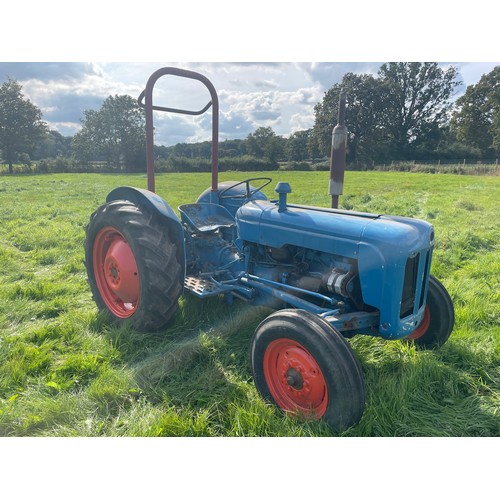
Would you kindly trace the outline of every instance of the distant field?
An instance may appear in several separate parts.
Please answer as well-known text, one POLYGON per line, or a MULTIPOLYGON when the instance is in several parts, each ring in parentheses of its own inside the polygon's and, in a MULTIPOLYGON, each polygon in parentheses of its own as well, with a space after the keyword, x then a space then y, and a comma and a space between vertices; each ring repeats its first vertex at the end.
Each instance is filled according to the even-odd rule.
MULTIPOLYGON (((115 327, 98 314, 87 285, 83 261, 84 228, 92 212, 103 203, 108 192, 119 185, 146 187, 145 175, 53 174, 0 177, 0 436, 331 436, 331 430, 319 422, 298 422, 261 401, 254 386, 249 361, 249 346, 254 330, 269 311, 237 303, 230 310, 221 298, 202 301, 187 295, 181 301, 180 311, 172 327, 155 336, 115 327)), ((456 326, 451 338, 438 352, 422 352, 407 344, 362 337, 349 340, 362 365, 366 386, 366 409, 360 424, 344 433, 348 436, 500 436, 500 224, 499 219, 500 177, 381 172, 346 172, 345 189, 340 201, 342 208, 422 218, 434 223, 437 240, 432 272, 445 284, 455 304, 456 326)), ((288 180, 292 187, 291 202, 329 207, 328 172, 270 172, 273 182, 264 192, 271 198, 276 181, 288 180)), ((195 200, 210 183, 210 174, 164 174, 157 176, 157 192, 175 207, 195 200)), ((221 173, 221 180, 240 180, 268 173, 221 173)))

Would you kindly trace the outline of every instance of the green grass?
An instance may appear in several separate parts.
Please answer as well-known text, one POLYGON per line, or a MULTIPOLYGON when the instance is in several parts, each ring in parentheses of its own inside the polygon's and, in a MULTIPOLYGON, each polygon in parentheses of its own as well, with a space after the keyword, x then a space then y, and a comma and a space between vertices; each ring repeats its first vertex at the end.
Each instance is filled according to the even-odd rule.
MULTIPOLYGON (((108 192, 119 185, 146 187, 145 175, 54 174, 0 177, 0 436, 333 436, 332 431, 320 422, 302 422, 286 416, 260 399, 253 384, 249 359, 249 345, 256 326, 270 311, 237 302, 230 310, 222 299, 199 300, 185 295, 173 325, 162 334, 146 335, 111 324, 97 312, 88 288, 83 261, 84 228, 92 212, 103 203, 108 192)), ((343 434, 347 436, 500 436, 500 224, 498 220, 500 178, 387 172, 347 172, 341 208, 422 218, 434 223, 437 240, 432 272, 447 286, 456 307, 456 326, 450 340, 437 352, 422 352, 405 343, 358 337, 350 341, 361 363, 366 383, 366 410, 360 423, 343 434)), ((328 207, 328 172, 276 172, 265 194, 274 198, 273 187, 279 180, 288 180, 293 187, 289 202, 328 207)), ((194 200, 210 183, 209 174, 165 174, 157 176, 157 192, 174 207, 194 200)), ((244 173, 223 173, 220 180, 243 180, 244 173)), ((262 175, 248 172, 247 177, 262 175)))

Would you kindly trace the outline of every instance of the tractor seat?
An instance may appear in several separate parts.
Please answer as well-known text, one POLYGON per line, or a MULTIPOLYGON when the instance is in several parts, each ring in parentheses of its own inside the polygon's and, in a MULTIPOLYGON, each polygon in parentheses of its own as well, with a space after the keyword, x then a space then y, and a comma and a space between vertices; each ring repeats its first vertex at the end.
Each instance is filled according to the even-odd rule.
POLYGON ((181 217, 182 222, 185 222, 197 232, 204 233, 213 232, 221 228, 229 228, 235 224, 234 218, 230 214, 227 209, 220 205, 211 203, 195 203, 193 204, 185 204, 178 207, 181 217))

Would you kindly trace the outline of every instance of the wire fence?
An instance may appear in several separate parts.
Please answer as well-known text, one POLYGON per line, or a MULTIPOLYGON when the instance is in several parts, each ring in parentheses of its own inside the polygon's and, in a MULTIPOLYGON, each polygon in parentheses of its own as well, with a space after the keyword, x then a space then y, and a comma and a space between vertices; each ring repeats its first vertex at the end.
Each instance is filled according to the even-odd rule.
MULTIPOLYGON (((471 175, 491 175, 500 176, 500 166, 499 159, 490 160, 447 159, 443 160, 393 160, 386 162, 375 162, 358 164, 349 162, 345 165, 347 170, 360 171, 393 171, 421 173, 445 173, 471 175)), ((57 157, 59 158, 32 162, 28 165, 17 164, 13 166, 13 172, 19 174, 68 173, 116 173, 146 171, 142 167, 133 169, 126 168, 122 165, 111 165, 106 162, 91 162, 81 163, 73 159, 57 157)), ((257 159, 248 158, 244 163, 232 159, 226 162, 221 161, 221 170, 264 171, 278 170, 283 171, 330 171, 330 160, 325 158, 320 161, 287 161, 280 162, 276 165, 264 165, 257 159)), ((204 159, 190 160, 186 164, 180 163, 174 168, 170 168, 159 160, 156 166, 157 172, 204 172, 210 170, 210 162, 204 159)), ((0 175, 4 175, 9 173, 8 165, 0 164, 0 175)))
POLYGON ((371 167, 366 166, 362 167, 351 166, 351 170, 386 170, 406 172, 437 173, 446 173, 470 175, 500 175, 500 166, 499 159, 491 160, 447 159, 445 160, 416 160, 412 161, 404 160, 395 160, 385 163, 372 163, 371 167))
POLYGON ((391 165, 403 164, 408 163, 412 164, 431 165, 439 166, 444 165, 455 165, 459 166, 474 165, 490 165, 499 166, 499 158, 493 159, 473 160, 471 159, 461 158, 459 159, 449 159, 415 160, 392 160, 391 165))

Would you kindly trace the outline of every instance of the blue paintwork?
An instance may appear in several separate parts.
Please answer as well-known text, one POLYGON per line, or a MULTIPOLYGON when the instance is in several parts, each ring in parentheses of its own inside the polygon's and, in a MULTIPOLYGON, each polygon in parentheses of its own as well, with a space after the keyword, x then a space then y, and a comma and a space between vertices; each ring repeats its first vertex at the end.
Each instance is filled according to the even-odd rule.
MULTIPOLYGON (((363 296, 366 303, 372 305, 380 310, 380 333, 385 338, 397 338, 401 336, 408 335, 415 329, 415 323, 419 323, 423 315, 424 305, 419 309, 414 309, 413 316, 407 317, 404 322, 399 319, 399 304, 402 295, 403 283, 401 278, 404 274, 407 257, 420 253, 418 276, 423 277, 427 253, 432 253, 434 243, 433 229, 432 225, 424 221, 408 218, 383 216, 378 219, 376 224, 369 224, 363 234, 359 246, 358 270, 363 278, 361 285, 363 296)), ((420 296, 422 279, 418 279, 417 283, 416 296, 420 296)))
POLYGON ((365 227, 370 220, 341 214, 334 218, 331 213, 300 208, 290 208, 280 213, 276 203, 261 201, 254 201, 243 206, 237 211, 236 218, 240 238, 246 241, 250 241, 268 246, 279 248, 289 244, 344 256, 351 258, 357 258, 357 244, 365 227))
MULTIPOLYGON (((290 245, 305 248, 356 261, 360 278, 363 301, 368 305, 377 308, 380 312, 379 334, 385 338, 398 338, 410 334, 421 320, 424 307, 417 308, 410 317, 400 320, 400 305, 403 288, 403 279, 407 258, 416 253, 421 252, 423 256, 420 260, 419 275, 424 276, 425 254, 433 249, 433 226, 426 222, 407 218, 380 216, 376 214, 357 214, 348 212, 297 206, 288 206, 286 211, 280 212, 276 203, 265 201, 252 201, 241 207, 236 215, 239 238, 244 241, 248 241, 271 247, 280 248, 290 245)), ((416 295, 419 296, 422 279, 420 280, 416 295)))
POLYGON ((107 196, 106 201, 108 202, 122 199, 130 201, 136 204, 145 204, 167 218, 170 219, 180 226, 180 223, 175 213, 165 200, 153 192, 144 189, 133 187, 123 186, 114 189, 107 196))
MULTIPOLYGON (((219 193, 233 185, 239 183, 236 181, 226 181, 218 184, 218 191, 214 192, 209 188, 202 192, 196 201, 198 203, 213 203, 223 205, 234 218, 236 212, 241 206, 243 204, 247 202, 248 200, 244 198, 232 198, 219 200, 219 193)), ((244 196, 246 189, 244 185, 240 185, 230 190, 232 195, 239 195, 244 196)), ((266 195, 260 191, 253 195, 250 199, 255 200, 267 200, 266 195)))
MULTIPOLYGON (((180 206, 181 220, 164 200, 150 191, 128 187, 117 188, 109 194, 107 200, 124 199, 150 207, 161 215, 175 234, 191 285, 185 287, 203 298, 222 292, 229 300, 233 295, 261 304, 301 308, 322 316, 337 329, 347 334, 363 333, 394 340, 411 334, 423 317, 427 287, 433 247, 433 229, 430 223, 414 219, 288 204, 285 197, 291 190, 287 183, 278 184, 279 201, 270 201, 259 191, 250 200, 243 198, 219 199, 218 193, 234 182, 219 184, 220 191, 205 190, 195 203, 180 206), (405 274, 407 259, 419 254, 414 291, 413 309, 400 319, 405 274), (337 272, 359 276, 358 292, 348 296, 327 289, 327 278, 337 272), (301 282, 301 278, 312 280, 312 290, 301 282), (361 310, 357 305, 360 299, 364 305, 361 310)), ((247 188, 241 184, 231 194, 244 194, 247 188)))
POLYGON ((234 226, 235 223, 234 218, 223 206, 211 203, 197 203, 193 204, 187 204, 179 206, 178 209, 181 215, 181 221, 191 226, 196 232, 206 233, 225 227, 229 227, 234 226))

